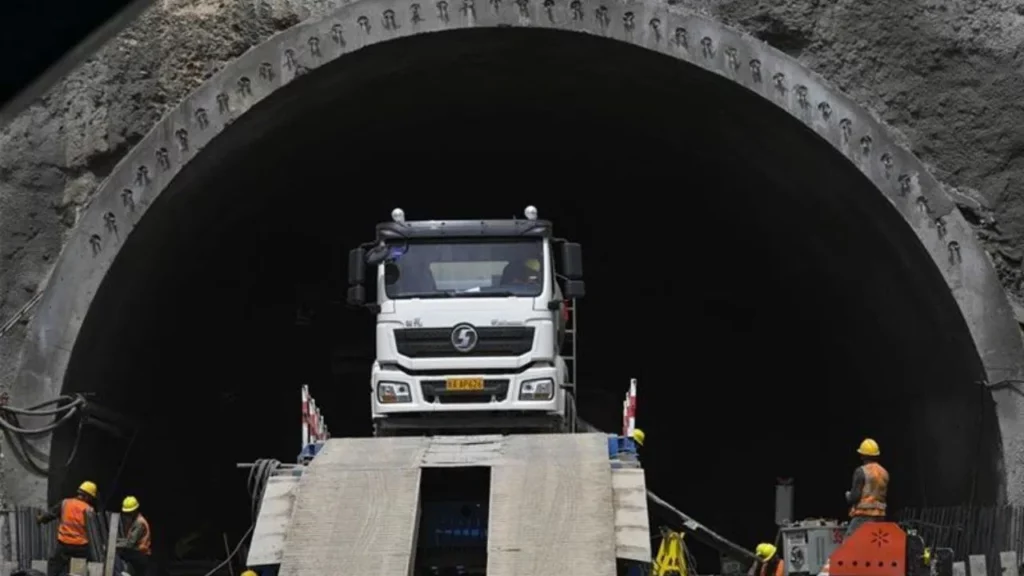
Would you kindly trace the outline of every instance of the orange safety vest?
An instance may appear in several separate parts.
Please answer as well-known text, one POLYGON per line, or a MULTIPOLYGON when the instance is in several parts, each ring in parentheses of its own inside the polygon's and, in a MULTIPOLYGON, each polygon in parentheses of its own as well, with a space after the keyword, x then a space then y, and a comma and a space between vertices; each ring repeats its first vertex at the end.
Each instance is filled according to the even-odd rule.
POLYGON ((780 558, 776 555, 763 563, 759 571, 759 576, 784 576, 784 565, 780 558))
POLYGON ((859 500, 850 510, 850 517, 884 517, 886 513, 886 503, 889 474, 882 466, 874 462, 869 462, 861 467, 865 478, 864 485, 859 500))
POLYGON ((71 546, 83 546, 88 544, 88 535, 86 527, 86 513, 92 511, 92 505, 78 498, 67 498, 62 501, 61 508, 60 522, 57 533, 57 539, 60 543, 71 546))
POLYGON ((142 514, 138 514, 135 521, 136 522, 141 524, 143 528, 143 534, 137 545, 137 550, 147 556, 151 554, 151 535, 149 523, 142 514))

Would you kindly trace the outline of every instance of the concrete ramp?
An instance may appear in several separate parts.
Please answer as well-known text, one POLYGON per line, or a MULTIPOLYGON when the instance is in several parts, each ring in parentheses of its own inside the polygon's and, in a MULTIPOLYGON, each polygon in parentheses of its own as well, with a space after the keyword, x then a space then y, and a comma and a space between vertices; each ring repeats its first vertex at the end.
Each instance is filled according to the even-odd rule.
POLYGON ((491 470, 487 571, 488 576, 550 576, 558 574, 616 575, 616 557, 650 560, 642 470, 614 470, 609 460, 609 443, 605 434, 554 434, 512 436, 458 436, 427 438, 353 438, 329 440, 299 478, 282 478, 268 485, 250 556, 269 566, 280 562, 280 576, 322 576, 329 573, 359 576, 409 576, 413 570, 419 517, 421 469, 487 465, 491 470))
POLYGON ((557 574, 585 574, 597 576, 614 576, 616 572, 616 541, 613 503, 612 472, 609 462, 607 436, 602 434, 553 434, 505 437, 502 459, 492 464, 490 523, 488 538, 488 576, 551 576, 557 574))
POLYGON ((281 560, 280 576, 319 576, 342 573, 363 576, 406 576, 412 573, 419 506, 420 464, 429 438, 351 438, 328 441, 303 475, 295 500, 291 523, 288 528, 281 560))

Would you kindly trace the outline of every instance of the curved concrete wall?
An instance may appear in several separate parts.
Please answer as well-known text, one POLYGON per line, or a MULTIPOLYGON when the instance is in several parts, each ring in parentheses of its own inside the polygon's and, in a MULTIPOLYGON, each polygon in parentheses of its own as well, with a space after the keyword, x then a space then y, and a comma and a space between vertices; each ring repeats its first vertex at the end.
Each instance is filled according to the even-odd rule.
MULTIPOLYGON (((858 166, 909 224, 944 276, 970 328, 991 383, 1019 375, 1024 366, 1020 333, 993 265, 948 194, 922 163, 868 112, 792 58, 754 38, 714 20, 655 2, 614 3, 594 0, 361 0, 322 17, 297 25, 249 50, 169 111, 137 145, 119 161, 91 199, 68 238, 30 325, 12 393, 19 405, 59 393, 74 344, 96 290, 132 230, 141 221, 152 203, 191 159, 242 114, 301 75, 363 47, 412 34, 503 25, 540 27, 604 36, 684 60, 741 85, 791 113, 794 122, 804 123, 858 166)), ((1024 502, 1024 424, 1019 421, 1024 405, 1020 397, 1006 390, 993 393, 998 405, 1010 500, 1024 502)), ((11 496, 21 501, 42 500, 42 483, 18 473, 7 481, 11 496)))

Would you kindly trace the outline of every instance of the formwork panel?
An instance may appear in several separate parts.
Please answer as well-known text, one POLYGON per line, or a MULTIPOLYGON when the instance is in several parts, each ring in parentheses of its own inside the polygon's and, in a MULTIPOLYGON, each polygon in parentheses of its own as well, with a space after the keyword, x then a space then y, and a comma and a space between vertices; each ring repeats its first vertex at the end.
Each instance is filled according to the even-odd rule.
POLYGON ((328 441, 304 473, 299 486, 282 556, 280 576, 319 576, 338 573, 357 574, 364 576, 403 576, 411 574, 419 509, 420 462, 425 444, 424 439, 414 438, 389 439, 340 439, 328 441))
POLYGON ((598 576, 614 576, 616 571, 615 511, 613 505, 612 473, 608 460, 607 436, 599 434, 537 435, 511 437, 506 440, 508 458, 492 466, 492 475, 487 575, 492 576, 548 576, 561 573, 577 573, 598 576))
POLYGON ((616 557, 623 559, 649 563, 652 557, 644 470, 638 468, 612 469, 612 480, 615 516, 616 557))
POLYGON ((248 566, 259 566, 280 564, 284 548, 284 543, 294 508, 297 489, 301 479, 300 475, 271 476, 267 483, 259 510, 258 520, 250 541, 247 562, 248 566))

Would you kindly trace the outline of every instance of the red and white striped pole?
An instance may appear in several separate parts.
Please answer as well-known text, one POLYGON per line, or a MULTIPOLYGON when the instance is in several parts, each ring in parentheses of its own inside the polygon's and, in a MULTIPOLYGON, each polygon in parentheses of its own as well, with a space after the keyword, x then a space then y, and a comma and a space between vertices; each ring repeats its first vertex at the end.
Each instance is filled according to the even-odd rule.
POLYGON ((311 443, 326 441, 329 437, 329 433, 321 411, 317 405, 315 400, 310 394, 308 385, 302 385, 302 450, 311 443))
POLYGON ((316 405, 315 399, 310 396, 310 408, 308 416, 311 442, 315 442, 318 440, 317 435, 317 417, 318 411, 316 405))
POLYGON ((626 437, 631 437, 635 429, 635 421, 637 402, 637 379, 631 379, 629 390, 626 395, 623 406, 623 435, 626 437))
POLYGON ((308 423, 308 416, 310 400, 308 386, 303 384, 302 389, 302 428, 301 439, 302 443, 300 449, 304 449, 309 443, 309 437, 310 433, 308 423))

